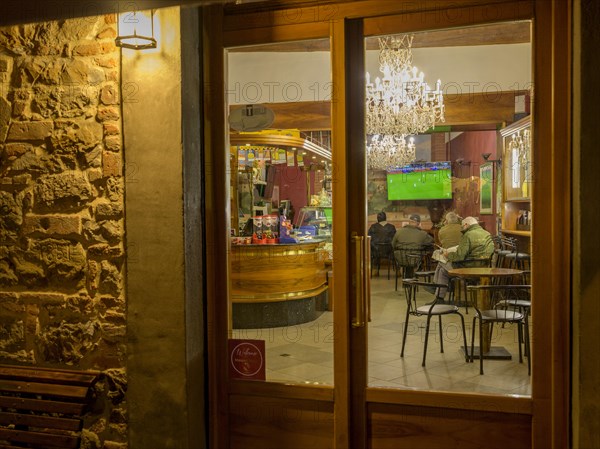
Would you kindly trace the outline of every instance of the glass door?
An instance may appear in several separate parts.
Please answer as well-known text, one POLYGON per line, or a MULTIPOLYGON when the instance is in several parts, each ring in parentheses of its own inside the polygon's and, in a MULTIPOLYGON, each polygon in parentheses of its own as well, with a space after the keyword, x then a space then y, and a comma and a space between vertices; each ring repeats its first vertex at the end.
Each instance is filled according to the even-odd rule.
POLYGON ((329 108, 331 85, 329 39, 323 39, 228 49, 226 98, 230 129, 230 202, 231 232, 229 285, 231 309, 231 375, 235 378, 318 386, 333 385, 332 247, 331 136, 329 108), (242 356, 244 347, 257 351, 258 361, 247 360, 242 356))
MULTIPOLYGON (((484 377, 479 374, 479 363, 465 363, 465 339, 470 347, 475 313, 465 287, 474 281, 450 277, 443 273, 450 265, 442 261, 441 247, 452 252, 462 243, 463 250, 454 267, 481 265, 521 268, 523 273, 531 270, 529 247, 517 249, 524 263, 517 266, 516 260, 499 260, 499 254, 511 252, 499 243, 495 249, 492 241, 504 235, 500 225, 506 202, 500 182, 503 151, 498 130, 531 114, 531 21, 515 21, 469 27, 367 37, 365 41, 366 81, 367 223, 372 242, 371 313, 368 350, 369 386, 398 389, 531 396, 531 379, 524 348, 524 325, 497 325, 490 335, 491 347, 504 349, 496 355, 486 354, 484 377), (435 300, 436 291, 423 285, 415 290, 402 278, 415 278, 423 282, 442 282, 451 286, 445 293, 443 306, 457 305, 457 313, 433 316, 428 329, 425 306, 435 300), (461 221, 472 217, 474 225, 464 239, 461 221), (407 299, 414 293, 416 297, 407 315, 407 299), (502 42, 490 43, 490 36, 505 36, 502 42), (486 238, 482 241, 466 238, 475 233, 486 238), (468 260, 486 256, 488 260, 468 260)), ((530 279, 524 274, 494 282, 523 283, 530 279)), ((524 298, 521 313, 530 313, 530 298, 524 298)), ((528 332, 535 323, 530 319, 528 332)))
MULTIPOLYGON (((544 360, 549 363, 548 335, 536 323, 548 314, 534 306, 522 313, 529 318, 530 332, 544 337, 528 345, 513 325, 497 326, 490 332, 491 346, 503 346, 510 358, 484 360, 485 374, 479 374, 478 365, 464 360, 473 336, 474 309, 466 307, 464 288, 455 290, 452 302, 465 320, 464 329, 459 314, 433 319, 426 334, 426 318, 409 316, 403 279, 436 271, 432 251, 408 268, 397 255, 398 231, 409 228, 429 242, 442 246, 441 228, 451 223, 449 211, 462 218, 473 217, 476 226, 493 236, 502 230, 502 141, 497 130, 527 113, 547 124, 545 112, 531 108, 533 3, 496 4, 492 21, 487 5, 475 1, 471 6, 431 13, 380 3, 382 17, 363 4, 353 9, 341 3, 326 20, 318 21, 303 8, 282 14, 237 16, 225 21, 227 54, 226 111, 228 122, 228 259, 227 367, 224 393, 228 447, 354 447, 358 448, 447 447, 531 447, 531 441, 546 441, 534 423, 534 400, 547 400, 548 384, 539 374, 544 360), (402 98, 411 108, 437 108, 432 123, 423 128, 418 117, 404 133, 390 134, 396 150, 409 159, 390 163, 384 141, 387 131, 370 129, 368 99, 374 91, 382 99, 402 98), (383 67, 378 54, 388 46, 395 53, 408 52, 394 46, 393 40, 410 44, 410 70, 403 81, 411 87, 392 96, 383 93, 391 85, 392 69, 383 67), (278 125, 280 118, 313 124, 298 131, 327 138, 317 143, 292 131, 299 127, 278 125), (302 59, 298 51, 329 52, 322 60, 302 59), (368 230, 376 225, 394 232, 391 241, 374 241, 386 232, 368 230), (262 46, 240 47, 249 36, 262 46), (300 192, 296 201, 288 194, 292 185, 300 192), (323 114, 328 116, 322 127, 313 125, 323 114), (297 41, 308 35, 325 39, 297 41), (535 360, 530 377, 527 361, 535 360), (278 242, 265 242, 277 232, 278 242), (521 347, 523 364, 517 359, 521 347), (303 144, 310 151, 300 154, 303 144)), ((435 297, 419 287, 416 306, 429 306, 435 297)), ((532 158, 533 173, 539 157, 534 143, 532 158)), ((531 185, 532 211, 539 199, 531 185)), ((536 408, 536 416, 546 423, 550 418, 536 408)), ((397 104, 388 109, 393 112, 405 106, 397 104)), ((382 118, 394 121, 390 112, 382 118)))

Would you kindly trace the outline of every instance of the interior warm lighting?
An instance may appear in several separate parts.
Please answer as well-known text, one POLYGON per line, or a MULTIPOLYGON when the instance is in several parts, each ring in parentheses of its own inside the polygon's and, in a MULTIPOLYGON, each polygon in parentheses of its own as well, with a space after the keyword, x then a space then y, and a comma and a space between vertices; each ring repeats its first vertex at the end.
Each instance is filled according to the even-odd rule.
POLYGON ((116 39, 116 45, 120 47, 138 50, 149 49, 153 49, 157 47, 157 41, 154 34, 154 10, 142 11, 133 10, 119 14, 118 25, 118 35, 116 39))
POLYGON ((412 141, 406 142, 407 136, 424 132, 435 126, 436 122, 444 122, 444 105, 440 79, 433 90, 424 80, 424 74, 413 66, 411 46, 413 35, 403 35, 399 37, 390 36, 379 39, 379 68, 383 76, 381 80, 378 76, 373 84, 369 73, 366 74, 366 133, 371 137, 371 141, 367 142, 368 164, 370 168, 383 169, 405 165, 413 161, 415 157, 415 146, 412 141))

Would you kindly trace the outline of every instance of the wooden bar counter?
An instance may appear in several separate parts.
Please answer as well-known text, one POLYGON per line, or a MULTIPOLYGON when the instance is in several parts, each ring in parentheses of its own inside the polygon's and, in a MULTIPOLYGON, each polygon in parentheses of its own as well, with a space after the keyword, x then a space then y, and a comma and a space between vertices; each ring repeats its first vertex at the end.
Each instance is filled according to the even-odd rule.
POLYGON ((289 244, 239 244, 231 245, 230 269, 230 289, 233 313, 233 328, 245 328, 278 327, 303 323, 316 319, 322 306, 319 302, 323 300, 324 293, 327 289, 327 284, 325 260, 327 255, 322 241, 308 241, 303 243, 289 244))

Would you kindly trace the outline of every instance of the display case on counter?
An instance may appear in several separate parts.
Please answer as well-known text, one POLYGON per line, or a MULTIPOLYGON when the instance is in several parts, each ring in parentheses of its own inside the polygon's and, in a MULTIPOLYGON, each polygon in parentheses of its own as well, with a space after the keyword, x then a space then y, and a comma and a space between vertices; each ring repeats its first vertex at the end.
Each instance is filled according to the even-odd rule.
POLYGON ((299 236, 313 236, 316 240, 331 241, 332 217, 332 206, 312 206, 310 207, 303 207, 297 214, 294 225, 299 236))

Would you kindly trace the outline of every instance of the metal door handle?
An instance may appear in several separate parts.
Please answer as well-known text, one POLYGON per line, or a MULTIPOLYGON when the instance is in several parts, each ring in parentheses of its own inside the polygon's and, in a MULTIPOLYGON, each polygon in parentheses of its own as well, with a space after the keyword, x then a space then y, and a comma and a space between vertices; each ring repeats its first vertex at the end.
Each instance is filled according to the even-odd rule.
POLYGON ((352 327, 365 327, 365 300, 364 295, 365 291, 364 280, 364 236, 352 235, 352 242, 354 243, 355 255, 354 261, 355 261, 354 279, 355 293, 355 315, 352 320, 352 327))

